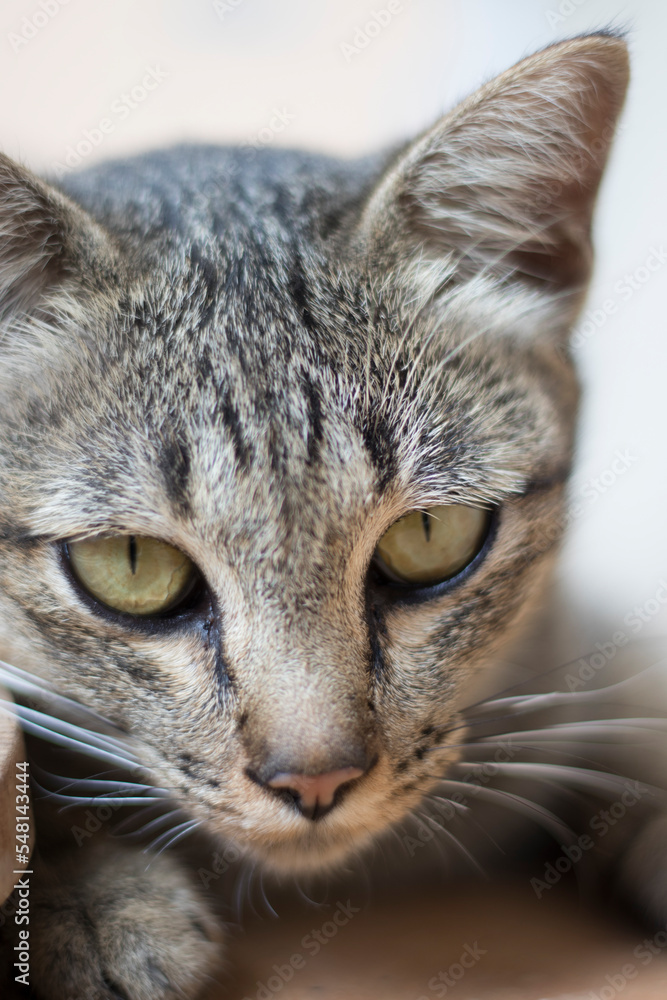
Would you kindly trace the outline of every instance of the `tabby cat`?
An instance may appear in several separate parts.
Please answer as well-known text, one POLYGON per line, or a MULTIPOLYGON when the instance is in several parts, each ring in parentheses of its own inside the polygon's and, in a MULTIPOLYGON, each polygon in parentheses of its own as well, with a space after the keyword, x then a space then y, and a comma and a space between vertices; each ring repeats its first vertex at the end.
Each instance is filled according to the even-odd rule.
MULTIPOLYGON (((532 624, 545 594, 563 522, 579 391, 566 343, 590 276, 592 207, 627 85, 627 51, 622 38, 603 32, 553 45, 492 80, 406 147, 351 162, 301 152, 184 146, 99 165, 48 184, 4 156, 0 162, 0 471, 0 651, 27 730, 83 751, 89 778, 58 785, 54 774, 32 773, 60 802, 77 795, 102 803, 169 804, 168 813, 147 813, 145 827, 167 846, 195 829, 273 872, 330 870, 412 814, 433 790, 455 788, 470 703, 479 722, 494 715, 479 699, 498 688, 497 665, 532 624), (69 729, 61 721, 83 705, 69 729)), ((148 866, 143 849, 101 833, 77 844, 38 813, 31 927, 32 989, 43 1000, 197 997, 217 968, 224 935, 214 906, 173 844, 148 866)), ((666 867, 655 822, 629 860, 638 899, 658 920, 667 917, 666 867)))

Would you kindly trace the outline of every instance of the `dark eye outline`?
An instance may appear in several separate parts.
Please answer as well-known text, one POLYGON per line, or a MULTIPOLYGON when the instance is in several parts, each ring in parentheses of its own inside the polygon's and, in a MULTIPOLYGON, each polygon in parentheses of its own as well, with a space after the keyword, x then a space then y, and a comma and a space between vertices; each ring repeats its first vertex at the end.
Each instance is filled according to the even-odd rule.
POLYGON ((203 574, 196 563, 192 563, 195 570, 191 584, 176 604, 171 606, 165 611, 147 615, 138 615, 118 610, 106 604, 90 592, 78 577, 71 560, 69 549, 72 539, 68 539, 59 543, 60 563, 66 577, 80 599, 99 617, 110 622, 150 633, 159 632, 193 622, 211 614, 213 606, 212 595, 203 574))
POLYGON ((469 562, 458 573, 434 584, 424 585, 395 580, 384 572, 374 553, 369 569, 369 582, 394 604, 408 604, 419 603, 440 597, 461 585, 467 578, 473 574, 485 559, 492 547, 496 537, 501 517, 501 508, 497 506, 490 509, 486 533, 478 551, 469 562))

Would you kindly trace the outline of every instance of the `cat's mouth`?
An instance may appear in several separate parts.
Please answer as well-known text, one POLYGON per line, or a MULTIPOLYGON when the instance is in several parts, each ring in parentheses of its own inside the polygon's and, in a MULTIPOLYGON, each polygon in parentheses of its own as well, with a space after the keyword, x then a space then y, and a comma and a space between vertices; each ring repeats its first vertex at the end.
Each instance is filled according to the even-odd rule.
POLYGON ((232 839, 243 852, 268 869, 284 874, 333 868, 366 848, 390 827, 400 822, 420 800, 424 790, 398 790, 392 782, 391 767, 381 758, 363 778, 351 783, 334 807, 321 816, 307 817, 287 799, 270 798, 256 786, 245 800, 242 813, 230 828, 230 810, 222 809, 219 815, 219 828, 215 818, 208 824, 225 839, 232 839))
POLYGON ((290 874, 307 871, 315 872, 337 867, 351 854, 359 852, 369 845, 385 827, 384 821, 378 824, 351 823, 342 816, 339 822, 328 816, 315 824, 297 820, 299 826, 293 829, 277 828, 273 834, 267 830, 247 832, 241 840, 247 853, 262 866, 279 874, 290 874))

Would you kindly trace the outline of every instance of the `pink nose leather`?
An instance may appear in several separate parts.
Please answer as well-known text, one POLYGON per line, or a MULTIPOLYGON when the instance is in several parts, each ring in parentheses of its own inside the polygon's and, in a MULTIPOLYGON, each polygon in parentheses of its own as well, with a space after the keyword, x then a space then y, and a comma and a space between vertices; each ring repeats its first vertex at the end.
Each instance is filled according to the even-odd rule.
POLYGON ((275 789, 283 789, 292 793, 298 798, 303 809, 307 812, 317 809, 325 809, 332 804, 336 791, 340 786, 361 776, 364 772, 359 767, 347 767, 314 776, 298 774, 278 773, 268 782, 269 786, 275 789))

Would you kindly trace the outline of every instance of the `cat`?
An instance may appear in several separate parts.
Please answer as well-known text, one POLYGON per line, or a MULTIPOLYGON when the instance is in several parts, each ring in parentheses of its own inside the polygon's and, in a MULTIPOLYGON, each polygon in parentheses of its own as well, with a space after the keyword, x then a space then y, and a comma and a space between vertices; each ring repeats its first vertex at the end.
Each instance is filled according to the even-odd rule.
MULTIPOLYGON (((80 787, 98 803, 169 801, 179 823, 155 828, 165 846, 195 829, 274 872, 331 871, 413 813, 437 787, 455 808, 464 727, 493 720, 483 692, 498 691, 499 665, 538 618, 562 534, 579 390, 566 342, 590 278, 592 209, 626 90, 629 66, 624 39, 605 31, 553 44, 486 84, 414 141, 384 154, 347 162, 305 152, 183 146, 92 167, 49 184, 6 157, 1 158, 0 650, 27 729, 69 745, 76 737, 94 763, 80 787), (51 724, 34 708, 50 704, 51 724)), ((224 935, 219 918, 179 852, 163 851, 148 868, 142 850, 98 834, 75 848, 38 813, 31 927, 32 988, 43 1000, 197 997, 217 968, 224 935)), ((651 876, 664 853, 658 813, 628 862, 638 899, 658 919, 667 917, 667 894, 651 876)), ((552 703, 542 702, 520 701, 526 713, 552 703)))

